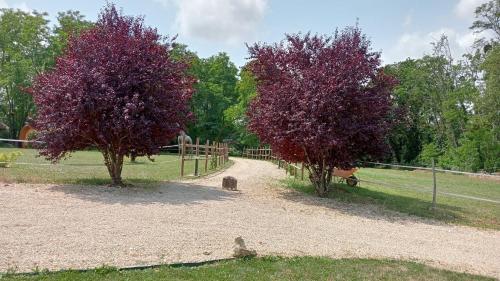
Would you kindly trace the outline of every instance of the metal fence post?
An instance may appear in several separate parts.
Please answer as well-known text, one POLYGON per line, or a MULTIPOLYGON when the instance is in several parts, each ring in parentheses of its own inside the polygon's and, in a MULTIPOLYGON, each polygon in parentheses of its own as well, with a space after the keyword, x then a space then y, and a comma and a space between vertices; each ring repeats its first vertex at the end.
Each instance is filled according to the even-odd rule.
POLYGON ((436 159, 432 158, 432 167, 433 185, 433 191, 432 208, 435 209, 436 207, 436 202, 437 190, 436 177, 435 164, 435 160, 436 159))

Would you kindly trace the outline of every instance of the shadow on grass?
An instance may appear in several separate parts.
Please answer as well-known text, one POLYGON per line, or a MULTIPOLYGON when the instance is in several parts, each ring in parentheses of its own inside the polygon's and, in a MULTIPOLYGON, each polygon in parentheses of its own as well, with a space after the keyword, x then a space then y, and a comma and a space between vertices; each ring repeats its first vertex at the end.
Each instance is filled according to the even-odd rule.
POLYGON ((176 183, 164 183, 147 186, 134 186, 122 188, 103 186, 96 186, 90 185, 86 186, 78 185, 56 185, 50 188, 51 191, 64 193, 70 196, 89 201, 110 204, 135 205, 165 204, 174 205, 187 205, 200 204, 205 201, 219 201, 230 200, 235 197, 237 193, 222 190, 215 187, 183 183, 176 183))
POLYGON ((406 221, 410 218, 400 213, 433 220, 425 220, 425 223, 432 224, 437 224, 435 220, 448 223, 456 222, 464 219, 462 215, 463 209, 459 207, 442 204, 437 204, 436 210, 431 209, 431 202, 423 199, 407 196, 391 194, 360 187, 350 187, 345 184, 340 184, 336 183, 331 189, 327 198, 320 198, 315 195, 314 187, 310 184, 292 180, 284 181, 284 185, 298 192, 283 192, 282 197, 285 199, 306 204, 317 205, 337 210, 347 214, 365 217, 372 219, 382 219, 393 222, 396 221, 406 221), (361 209, 359 205, 364 205, 361 209))

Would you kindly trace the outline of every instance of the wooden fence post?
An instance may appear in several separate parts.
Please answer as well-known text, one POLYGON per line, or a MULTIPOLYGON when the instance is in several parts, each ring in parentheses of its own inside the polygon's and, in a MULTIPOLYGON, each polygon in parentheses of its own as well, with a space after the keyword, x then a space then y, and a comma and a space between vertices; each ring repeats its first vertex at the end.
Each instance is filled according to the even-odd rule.
POLYGON ((432 159, 432 167, 433 185, 433 191, 432 208, 435 209, 436 207, 437 191, 436 176, 435 165, 435 161, 433 157, 432 159))
POLYGON ((205 150, 205 169, 204 169, 206 173, 208 170, 208 154, 209 144, 209 140, 206 141, 205 150))
POLYGON ((196 139, 196 148, 195 146, 196 152, 196 157, 200 156, 199 155, 199 142, 200 140, 198 136, 196 139))
POLYGON ((219 162, 219 166, 222 166, 222 159, 221 155, 222 157, 221 150, 222 146, 219 142, 218 144, 218 150, 217 148, 219 159, 218 157, 219 162))
POLYGON ((214 165, 216 169, 218 165, 218 157, 217 150, 218 144, 216 141, 213 146, 213 150, 215 159, 214 160, 214 165))
POLYGON ((185 138, 186 137, 182 136, 181 154, 181 177, 185 176, 184 175, 184 171, 185 151, 186 145, 185 138))
POLYGON ((304 178, 304 164, 302 161, 301 170, 301 179, 303 182, 304 178))
POLYGON ((196 151, 195 162, 195 167, 194 176, 198 176, 199 174, 199 137, 196 138, 196 143, 195 147, 196 151))
POLYGON ((225 155, 226 161, 226 162, 229 161, 229 144, 226 144, 225 148, 226 147, 225 155))
POLYGON ((225 164, 225 143, 222 143, 221 152, 221 153, 222 158, 221 156, 222 165, 220 166, 224 166, 225 164))
POLYGON ((225 144, 221 143, 219 147, 219 157, 220 155, 219 160, 220 162, 219 163, 221 167, 224 165, 223 152, 223 145, 225 144))

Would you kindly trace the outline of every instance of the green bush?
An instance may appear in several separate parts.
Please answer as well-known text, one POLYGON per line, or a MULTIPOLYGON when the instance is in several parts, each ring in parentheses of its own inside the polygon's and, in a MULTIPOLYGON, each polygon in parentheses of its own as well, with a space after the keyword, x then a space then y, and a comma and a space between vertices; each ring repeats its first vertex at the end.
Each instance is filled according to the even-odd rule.
POLYGON ((4 153, 0 153, 0 167, 5 168, 11 167, 12 165, 22 154, 20 151, 14 151, 16 152, 4 153))
POLYGON ((475 172, 479 171, 481 168, 481 164, 480 155, 477 146, 476 142, 467 142, 455 149, 449 148, 439 159, 439 166, 446 169, 475 172))
POLYGON ((484 123, 480 123, 475 120, 470 126, 469 131, 465 133, 463 137, 459 141, 459 146, 456 148, 449 148, 439 159, 439 166, 448 169, 475 172, 481 171, 492 172, 496 172, 500 165, 500 145, 492 131, 488 129, 484 123))
POLYGON ((432 143, 430 143, 424 145, 421 152, 419 156, 420 163, 424 164, 428 166, 432 165, 432 159, 434 158, 438 159, 437 158, 443 154, 436 144, 432 143))

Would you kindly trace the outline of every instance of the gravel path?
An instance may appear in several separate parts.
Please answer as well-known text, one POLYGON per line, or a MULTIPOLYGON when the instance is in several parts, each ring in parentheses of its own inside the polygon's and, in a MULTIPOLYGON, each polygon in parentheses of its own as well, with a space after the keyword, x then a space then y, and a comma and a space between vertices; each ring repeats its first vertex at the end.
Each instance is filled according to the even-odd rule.
POLYGON ((188 262, 231 257, 234 237, 242 236, 249 248, 256 249, 260 255, 317 255, 335 257, 370 257, 418 260, 434 266, 500 278, 500 232, 457 226, 452 226, 362 206, 343 204, 335 201, 303 195, 277 187, 273 182, 284 176, 284 172, 268 162, 234 158, 235 164, 225 172, 210 177, 188 182, 170 183, 147 189, 137 188, 121 189, 101 187, 50 185, 0 184, 0 272, 13 268, 23 271, 30 271, 36 267, 52 269, 97 267, 101 265, 128 266, 158 263, 188 262), (227 192, 220 189, 221 177, 231 174, 239 179, 239 192, 227 192))

